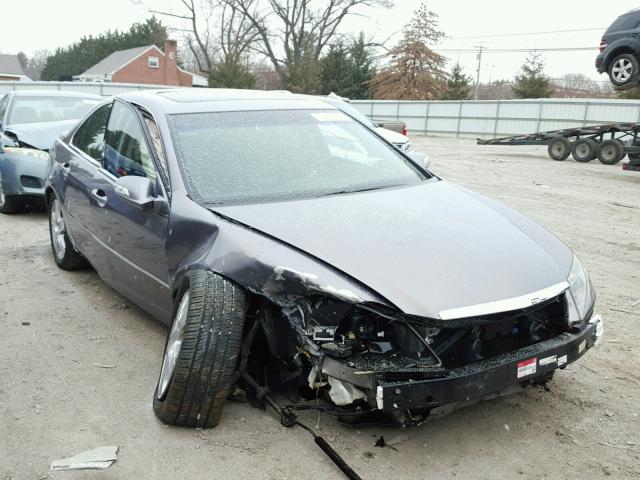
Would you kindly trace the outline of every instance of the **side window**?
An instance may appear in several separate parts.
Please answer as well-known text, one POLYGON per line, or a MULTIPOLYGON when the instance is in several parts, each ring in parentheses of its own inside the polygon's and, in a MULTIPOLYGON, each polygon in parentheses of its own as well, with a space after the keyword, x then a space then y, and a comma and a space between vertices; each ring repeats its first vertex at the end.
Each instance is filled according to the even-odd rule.
POLYGON ((128 175, 147 176, 154 184, 156 180, 156 173, 152 158, 148 149, 143 132, 135 112, 120 102, 115 102, 107 129, 104 162, 105 170, 117 177, 128 175))
POLYGON ((71 143, 79 149, 95 160, 100 161, 103 155, 104 149, 104 140, 107 123, 112 104, 108 104, 99 108, 85 120, 75 133, 71 143))

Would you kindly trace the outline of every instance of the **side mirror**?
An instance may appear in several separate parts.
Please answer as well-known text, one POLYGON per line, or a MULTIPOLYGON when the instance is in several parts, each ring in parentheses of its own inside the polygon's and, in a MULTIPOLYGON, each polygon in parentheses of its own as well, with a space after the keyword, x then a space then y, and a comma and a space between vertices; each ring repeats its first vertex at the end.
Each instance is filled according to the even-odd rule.
POLYGON ((419 152, 414 151, 407 153, 407 155, 412 161, 418 165, 419 165, 426 169, 429 169, 430 165, 430 159, 426 154, 419 152))
POLYGON ((144 209, 149 209, 154 207, 156 198, 154 194, 153 187, 149 178, 140 176, 123 176, 118 178, 114 187, 115 193, 121 198, 134 205, 144 209))

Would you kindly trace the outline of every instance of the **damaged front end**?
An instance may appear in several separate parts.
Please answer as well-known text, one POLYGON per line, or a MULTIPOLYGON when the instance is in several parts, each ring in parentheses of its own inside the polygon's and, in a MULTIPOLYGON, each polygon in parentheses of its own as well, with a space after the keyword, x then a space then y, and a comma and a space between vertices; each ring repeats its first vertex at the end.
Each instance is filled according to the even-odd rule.
MULTIPOLYGON (((577 359, 590 347, 598 343, 602 332, 602 320, 590 311, 579 321, 572 315, 573 301, 568 289, 527 307, 505 312, 445 320, 408 316, 389 306, 361 301, 348 295, 329 295, 326 289, 313 284, 314 278, 306 278, 312 284, 308 296, 287 299, 286 305, 263 307, 256 310, 254 320, 260 331, 252 336, 251 360, 247 362, 247 370, 271 388, 280 390, 293 402, 321 399, 332 405, 332 413, 351 419, 374 412, 389 414, 401 425, 417 424, 431 415, 441 414, 479 400, 515 392, 526 386, 550 380, 554 371, 577 359)), ((275 275, 301 275, 278 267, 275 275)))

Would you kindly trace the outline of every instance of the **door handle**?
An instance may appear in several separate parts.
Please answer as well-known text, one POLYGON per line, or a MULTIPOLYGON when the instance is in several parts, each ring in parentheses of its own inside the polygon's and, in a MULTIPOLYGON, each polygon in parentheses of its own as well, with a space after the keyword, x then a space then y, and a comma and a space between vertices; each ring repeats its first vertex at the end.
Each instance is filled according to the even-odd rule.
POLYGON ((107 203, 107 197, 105 192, 101 189, 94 189, 90 192, 93 199, 94 199, 99 207, 105 207, 107 203))

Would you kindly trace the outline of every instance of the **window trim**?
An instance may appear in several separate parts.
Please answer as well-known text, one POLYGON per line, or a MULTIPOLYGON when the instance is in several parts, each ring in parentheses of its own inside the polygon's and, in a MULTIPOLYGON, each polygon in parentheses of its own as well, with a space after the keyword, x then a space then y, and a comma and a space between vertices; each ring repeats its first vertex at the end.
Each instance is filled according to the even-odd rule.
POLYGON ((159 69, 160 67, 160 60, 158 56, 149 56, 147 57, 148 61, 148 68, 159 69), (152 64, 155 63, 155 65, 152 64))
MULTIPOLYGON (((110 101, 103 102, 99 104, 87 113, 83 119, 76 125, 70 135, 68 144, 74 151, 78 153, 87 160, 94 164, 94 165, 101 166, 102 162, 93 158, 81 149, 75 144, 75 139, 77 134, 80 129, 94 113, 101 108, 107 105, 111 105, 107 119, 105 129, 105 136, 106 134, 106 129, 108 126, 109 120, 111 116, 111 112, 113 108, 114 100, 108 100, 110 101)), ((105 141, 103 137, 103 145, 105 141)))

